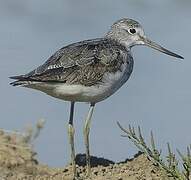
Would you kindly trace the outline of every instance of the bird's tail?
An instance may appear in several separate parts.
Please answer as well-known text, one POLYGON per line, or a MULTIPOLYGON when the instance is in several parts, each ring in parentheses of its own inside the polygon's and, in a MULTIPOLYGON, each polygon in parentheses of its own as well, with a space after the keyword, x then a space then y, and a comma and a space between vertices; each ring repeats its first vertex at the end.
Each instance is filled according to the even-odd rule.
POLYGON ((15 86, 25 86, 30 84, 30 82, 26 76, 22 75, 18 76, 13 76, 8 78, 13 79, 17 80, 15 81, 10 83, 10 85, 15 86))

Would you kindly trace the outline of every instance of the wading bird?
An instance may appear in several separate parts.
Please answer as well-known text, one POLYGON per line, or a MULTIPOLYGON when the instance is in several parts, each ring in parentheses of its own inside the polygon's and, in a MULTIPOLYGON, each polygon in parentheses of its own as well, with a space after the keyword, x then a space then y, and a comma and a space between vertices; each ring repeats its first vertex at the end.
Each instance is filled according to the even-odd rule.
POLYGON ((133 69, 133 59, 131 51, 131 48, 136 45, 145 45, 169 55, 178 58, 183 59, 183 57, 172 52, 160 46, 146 37, 142 27, 137 21, 127 18, 120 19, 112 25, 110 29, 103 38, 92 39, 79 42, 63 47, 54 54, 43 64, 27 74, 18 76, 10 77, 17 80, 11 83, 11 85, 16 86, 21 86, 38 90, 56 98, 71 102, 70 113, 68 128, 69 140, 71 151, 71 158, 73 169, 74 177, 77 176, 75 161, 74 134, 73 119, 75 102, 86 102, 90 103, 90 107, 84 126, 84 138, 86 150, 87 175, 90 175, 90 163, 89 140, 90 124, 93 111, 96 103, 104 100, 113 94, 127 81, 131 74, 133 69))

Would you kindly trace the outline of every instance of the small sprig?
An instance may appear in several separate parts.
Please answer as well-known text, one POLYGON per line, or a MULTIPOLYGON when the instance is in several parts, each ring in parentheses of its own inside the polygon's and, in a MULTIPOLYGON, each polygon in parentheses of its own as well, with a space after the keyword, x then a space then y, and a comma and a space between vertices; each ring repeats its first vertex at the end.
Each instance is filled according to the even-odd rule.
POLYGON ((125 135, 121 135, 124 137, 128 137, 135 145, 141 152, 145 153, 150 160, 156 165, 165 170, 169 176, 177 180, 190 180, 191 168, 191 144, 187 149, 187 153, 188 154, 184 155, 179 151, 177 149, 177 151, 181 158, 181 162, 183 167, 182 171, 180 167, 179 169, 179 163, 175 155, 172 151, 169 143, 167 143, 168 153, 165 160, 161 157, 161 155, 162 151, 157 149, 152 131, 151 130, 151 135, 150 146, 147 145, 142 134, 140 126, 138 126, 138 129, 136 133, 135 128, 129 125, 128 129, 123 128, 119 122, 117 122, 118 125, 120 129, 124 132, 125 132, 125 135))
POLYGON ((177 151, 178 153, 181 158, 183 167, 183 173, 186 178, 188 178, 185 180, 189 180, 190 177, 191 179, 190 175, 191 177, 191 145, 187 147, 187 151, 186 155, 182 154, 177 148, 177 151))
POLYGON ((25 129, 25 132, 23 137, 23 141, 28 144, 32 144, 35 140, 35 138, 36 140, 38 136, 39 138, 40 133, 44 126, 45 122, 45 120, 43 119, 39 119, 41 120, 38 120, 35 127, 29 126, 25 129))

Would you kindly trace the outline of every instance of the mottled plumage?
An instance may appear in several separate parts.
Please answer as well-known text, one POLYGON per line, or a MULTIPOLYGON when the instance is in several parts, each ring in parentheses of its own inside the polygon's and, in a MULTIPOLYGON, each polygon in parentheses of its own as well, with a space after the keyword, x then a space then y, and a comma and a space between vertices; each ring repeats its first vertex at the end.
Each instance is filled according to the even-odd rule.
POLYGON ((130 51, 123 46, 120 45, 117 41, 106 38, 99 38, 101 39, 88 40, 72 44, 62 48, 49 58, 45 63, 29 73, 25 75, 13 77, 12 78, 20 80, 12 83, 12 85, 19 85, 40 90, 46 93, 55 97, 70 101, 75 98, 77 101, 92 102, 92 101, 97 102, 102 100, 109 96, 117 90, 129 77, 132 71, 133 67, 133 60, 130 51), (79 85, 87 87, 93 87, 97 91, 98 88, 104 89, 106 87, 107 89, 112 87, 112 83, 107 87, 103 85, 107 80, 107 76, 113 76, 115 79, 115 74, 119 74, 119 73, 123 75, 123 77, 117 76, 117 83, 119 79, 125 79, 115 88, 114 86, 112 91, 108 92, 108 89, 101 97, 100 95, 101 91, 96 97, 97 99, 88 96, 84 97, 80 96, 78 90, 77 93, 78 99, 74 93, 72 94, 66 90, 62 93, 58 93, 58 82, 60 86, 67 87, 73 85, 79 85), (55 92, 51 92, 48 90, 52 84, 56 89, 50 91, 57 91, 55 92), (126 67, 124 70, 124 64, 126 67), (65 94, 65 98, 63 94, 65 94))
POLYGON ((19 79, 22 81, 29 81, 52 82, 57 82, 71 84, 80 84, 86 86, 91 86, 96 84, 102 81, 103 76, 105 72, 114 73, 120 71, 121 65, 126 62, 129 64, 129 76, 132 69, 132 59, 130 56, 130 52, 118 43, 112 40, 102 38, 100 39, 88 40, 72 44, 68 46, 62 48, 49 58, 45 63, 26 75, 13 77, 11 78, 19 79))

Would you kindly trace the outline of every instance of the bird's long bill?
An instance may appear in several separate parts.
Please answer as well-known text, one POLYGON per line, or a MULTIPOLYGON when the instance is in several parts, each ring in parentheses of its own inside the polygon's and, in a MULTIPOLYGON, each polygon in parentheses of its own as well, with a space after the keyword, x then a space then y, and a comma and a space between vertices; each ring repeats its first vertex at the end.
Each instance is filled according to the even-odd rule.
POLYGON ((177 58, 184 59, 183 57, 170 51, 166 49, 154 42, 146 38, 143 38, 144 45, 145 45, 152 48, 157 50, 168 55, 172 56, 177 58))

